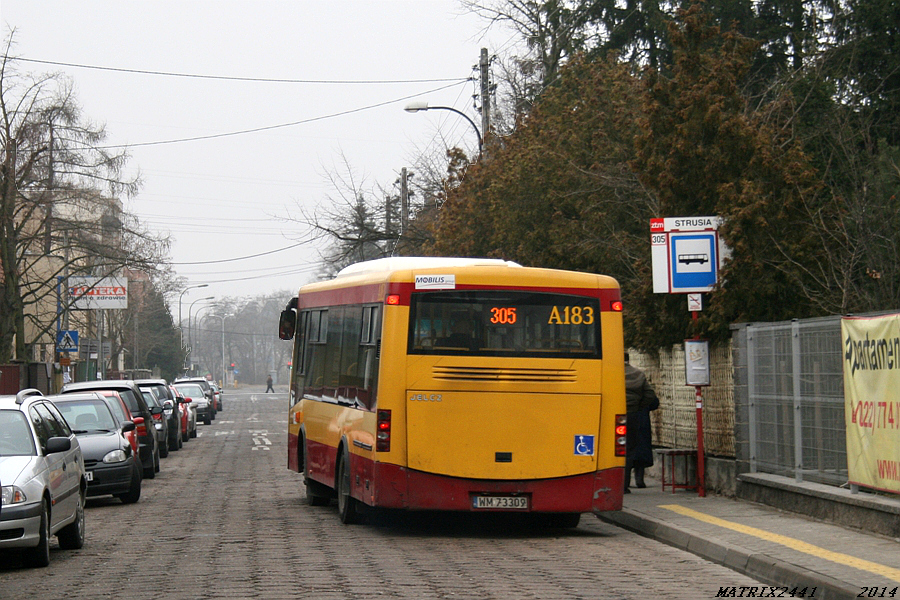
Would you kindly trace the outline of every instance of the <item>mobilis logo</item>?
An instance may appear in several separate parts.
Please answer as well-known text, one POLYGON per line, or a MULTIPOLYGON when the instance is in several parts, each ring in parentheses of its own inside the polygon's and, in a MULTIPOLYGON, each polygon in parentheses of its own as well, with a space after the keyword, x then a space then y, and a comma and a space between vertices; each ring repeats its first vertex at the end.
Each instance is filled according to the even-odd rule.
POLYGON ((455 289, 455 275, 450 274, 448 275, 415 275, 415 289, 455 289))

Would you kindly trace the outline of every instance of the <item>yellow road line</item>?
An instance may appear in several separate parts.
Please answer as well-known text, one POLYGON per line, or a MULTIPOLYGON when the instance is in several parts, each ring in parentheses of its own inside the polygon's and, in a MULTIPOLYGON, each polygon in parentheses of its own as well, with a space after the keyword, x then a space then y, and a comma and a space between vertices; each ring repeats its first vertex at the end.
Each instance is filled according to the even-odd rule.
POLYGON ((875 574, 883 576, 896 582, 900 582, 900 569, 890 567, 841 553, 835 552, 786 536, 769 532, 764 530, 735 523, 687 508, 677 505, 661 505, 660 507, 698 520, 779 544, 798 551, 875 574))

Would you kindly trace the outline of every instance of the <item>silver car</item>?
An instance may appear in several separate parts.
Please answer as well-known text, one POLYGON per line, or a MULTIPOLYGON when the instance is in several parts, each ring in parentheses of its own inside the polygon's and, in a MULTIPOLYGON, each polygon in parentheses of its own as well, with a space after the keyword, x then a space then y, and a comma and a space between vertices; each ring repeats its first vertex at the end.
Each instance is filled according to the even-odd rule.
POLYGON ((65 419, 51 402, 34 389, 21 391, 15 396, 0 396, 0 481, 2 485, 2 507, 0 511, 0 549, 19 548, 26 565, 36 567, 48 566, 50 559, 49 547, 51 535, 56 535, 62 549, 77 549, 83 547, 85 534, 85 517, 84 510, 87 484, 83 459, 78 441, 65 419))

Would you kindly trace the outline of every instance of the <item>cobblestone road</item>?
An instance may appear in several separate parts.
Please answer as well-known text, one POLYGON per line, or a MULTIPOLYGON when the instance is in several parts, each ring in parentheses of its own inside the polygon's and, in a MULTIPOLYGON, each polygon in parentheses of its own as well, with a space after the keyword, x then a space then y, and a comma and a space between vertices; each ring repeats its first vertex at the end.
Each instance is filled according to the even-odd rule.
POLYGON ((110 498, 88 501, 86 545, 79 551, 60 551, 54 540, 49 568, 29 570, 19 566, 14 555, 0 555, 0 598, 139 598, 194 599, 213 598, 504 598, 690 599, 715 597, 721 587, 760 585, 750 579, 686 553, 616 528, 585 514, 578 529, 561 531, 530 527, 514 519, 476 519, 469 515, 401 514, 381 515, 366 525, 345 526, 339 522, 335 507, 307 507, 300 476, 285 469, 287 395, 229 391, 224 397, 225 409, 210 426, 200 426, 200 436, 163 460, 162 470, 154 480, 145 480, 140 502, 128 506, 110 498))

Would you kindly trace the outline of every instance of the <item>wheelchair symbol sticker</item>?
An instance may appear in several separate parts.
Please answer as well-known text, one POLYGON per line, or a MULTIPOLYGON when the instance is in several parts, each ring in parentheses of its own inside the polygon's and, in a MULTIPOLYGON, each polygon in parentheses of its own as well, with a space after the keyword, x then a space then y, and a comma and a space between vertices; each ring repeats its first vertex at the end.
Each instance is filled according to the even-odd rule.
POLYGON ((595 435, 576 435, 574 438, 574 454, 577 456, 594 456, 594 443, 595 435))

